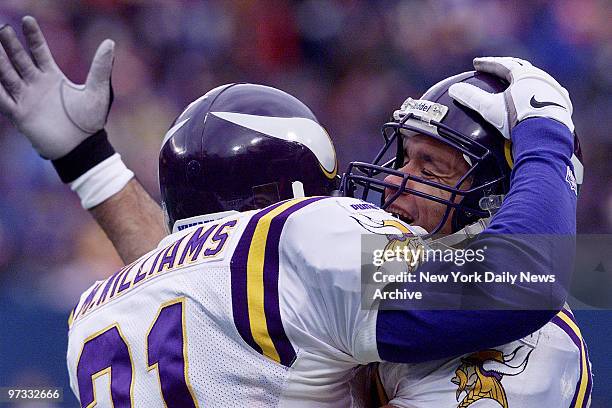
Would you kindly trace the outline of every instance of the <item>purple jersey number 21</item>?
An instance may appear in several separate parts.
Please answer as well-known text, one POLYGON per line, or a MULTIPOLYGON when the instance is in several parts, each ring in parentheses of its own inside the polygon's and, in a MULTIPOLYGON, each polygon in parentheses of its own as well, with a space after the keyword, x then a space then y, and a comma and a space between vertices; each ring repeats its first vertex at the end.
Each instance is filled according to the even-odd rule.
MULTIPOLYGON (((198 406, 188 385, 185 330, 184 319, 184 298, 163 304, 147 335, 147 365, 149 370, 155 369, 158 371, 162 397, 168 408, 179 407, 194 408, 198 406)), ((81 407, 88 407, 97 404, 94 386, 95 379, 106 374, 110 374, 110 383, 111 399, 115 408, 132 407, 134 373, 130 350, 118 325, 115 324, 90 337, 85 342, 77 366, 77 375, 81 407)))

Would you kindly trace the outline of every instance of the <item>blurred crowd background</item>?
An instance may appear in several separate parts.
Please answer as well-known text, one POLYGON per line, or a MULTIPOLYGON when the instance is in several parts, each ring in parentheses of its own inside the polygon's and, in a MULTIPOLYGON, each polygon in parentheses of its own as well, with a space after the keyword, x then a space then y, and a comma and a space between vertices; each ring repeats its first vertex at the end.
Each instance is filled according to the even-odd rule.
MULTIPOLYGON (((471 69, 472 57, 484 55, 511 55, 525 58, 549 72, 570 91, 574 105, 574 120, 582 143, 586 172, 578 207, 579 233, 607 233, 612 231, 612 140, 609 129, 612 115, 612 6, 607 0, 505 1, 409 1, 311 0, 290 2, 275 0, 210 1, 192 0, 1 0, 0 23, 9 23, 19 30, 21 16, 29 13, 38 19, 57 62, 71 80, 83 83, 97 45, 106 37, 116 41, 116 57, 113 76, 115 99, 107 128, 113 144, 150 193, 158 199, 157 156, 161 138, 176 115, 191 101, 218 84, 233 82, 257 82, 281 88, 307 103, 330 133, 336 145, 341 169, 352 159, 370 160, 380 145, 380 127, 407 96, 418 97, 432 84, 447 76, 471 69)), ((67 187, 62 185, 50 164, 40 158, 4 116, 0 120, 0 358, 0 386, 34 384, 65 386, 65 406, 76 404, 68 389, 65 365, 66 319, 78 296, 92 281, 119 267, 121 260, 67 187)), ((596 379, 593 407, 611 407, 612 391, 605 386, 612 374, 609 339, 612 335, 611 316, 584 312, 582 328, 591 347, 596 379)))

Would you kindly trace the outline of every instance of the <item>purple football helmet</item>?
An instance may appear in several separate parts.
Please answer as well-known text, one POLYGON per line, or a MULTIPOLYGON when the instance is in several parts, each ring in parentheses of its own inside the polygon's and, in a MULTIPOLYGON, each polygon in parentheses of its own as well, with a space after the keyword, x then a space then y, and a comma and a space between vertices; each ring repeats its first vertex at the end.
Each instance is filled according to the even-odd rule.
MULTIPOLYGON (((370 193, 381 194, 381 208, 386 209, 401 195, 406 193, 447 205, 446 211, 439 223, 429 234, 437 233, 446 222, 453 209, 452 228, 453 233, 481 218, 487 218, 499 208, 504 194, 508 193, 513 162, 510 141, 504 138, 498 130, 486 121, 476 112, 454 101, 447 92, 452 84, 462 82, 471 84, 491 93, 503 92, 507 87, 507 82, 492 75, 472 71, 453 76, 439 82, 429 89, 419 100, 407 99, 399 110, 395 111, 391 122, 384 124, 382 130, 385 144, 372 163, 352 162, 342 180, 341 190, 345 195, 354 196, 361 190, 361 198, 366 200, 370 193), (404 138, 414 134, 429 136, 459 151, 467 163, 469 169, 453 187, 414 175, 404 173, 399 170, 404 162, 404 138), (450 193, 450 198, 444 199, 406 186, 410 179, 417 185, 429 185, 450 193), (395 175, 402 179, 400 184, 389 183, 383 180, 387 175, 395 175), (385 198, 384 188, 395 190, 393 194, 385 198)), ((578 185, 582 182, 583 165, 579 141, 575 136, 573 161, 578 185)))
POLYGON ((296 196, 329 195, 337 186, 337 164, 335 151, 329 136, 308 107, 296 98, 275 88, 259 85, 242 83, 225 85, 215 88, 193 102, 176 118, 163 141, 159 158, 159 180, 163 206, 171 229, 176 221, 190 217, 232 210, 242 211, 263 208, 273 203, 296 196))

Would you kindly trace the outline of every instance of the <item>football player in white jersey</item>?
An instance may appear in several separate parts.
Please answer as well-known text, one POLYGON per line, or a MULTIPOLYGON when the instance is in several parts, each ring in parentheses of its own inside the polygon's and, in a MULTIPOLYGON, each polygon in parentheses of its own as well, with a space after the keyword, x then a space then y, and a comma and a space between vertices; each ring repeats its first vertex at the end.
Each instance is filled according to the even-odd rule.
MULTIPOLYGON (((575 135, 570 163, 560 166, 557 153, 563 148, 567 157, 573 144, 551 146, 540 139, 551 133, 542 131, 524 136, 520 128, 512 141, 524 145, 513 151, 508 128, 514 126, 503 108, 506 103, 496 103, 495 98, 503 98, 505 89, 519 121, 531 117, 540 117, 544 108, 556 122, 534 120, 534 127, 564 126, 573 132, 573 125, 569 119, 572 107, 564 89, 552 78, 526 61, 512 58, 479 58, 473 63, 478 72, 470 72, 451 77, 431 87, 419 100, 407 99, 383 128, 386 143, 372 164, 354 162, 345 178, 345 190, 356 190, 360 185, 383 194, 381 206, 407 222, 422 226, 443 236, 436 244, 459 246, 483 230, 504 201, 516 199, 509 191, 509 185, 522 183, 519 175, 510 176, 513 168, 530 165, 526 156, 534 149, 551 149, 541 156, 560 177, 566 169, 565 202, 572 202, 582 182, 583 168, 579 142, 575 135), (482 114, 476 118, 471 111, 456 104, 455 100, 482 114)), ((378 389, 381 403, 387 402, 393 406, 414 408, 435 407, 456 408, 477 407, 585 407, 589 405, 592 386, 591 367, 586 346, 572 312, 566 306, 542 329, 524 338, 508 344, 454 358, 416 364, 381 363, 378 368, 378 389)), ((548 232, 549 222, 564 223, 568 222, 561 217, 555 220, 546 219, 528 226, 531 234, 548 232)), ((534 211, 530 203, 515 202, 515 211, 534 211)), ((549 170, 539 176, 554 178, 549 170)), ((515 217, 506 211, 507 223, 515 217)), ((563 233, 576 233, 572 229, 565 227, 563 233)), ((462 336, 460 326, 455 335, 462 336)), ((549 202, 553 208, 559 202, 549 202)), ((547 196, 545 187, 540 194, 547 196)), ((455 325, 449 322, 449 331, 455 325)))
MULTIPOLYGON (((514 322, 501 322, 491 313, 465 313, 454 316, 454 322, 468 333, 460 339, 448 335, 443 324, 431 324, 428 320, 441 314, 407 310, 377 311, 377 307, 361 309, 359 255, 348 249, 358 247, 363 226, 354 219, 366 209, 369 219, 407 233, 411 229, 380 211, 356 200, 316 197, 280 202, 261 211, 230 215, 215 223, 210 216, 173 224, 188 227, 167 238, 153 251, 88 290, 75 307, 70 335, 69 362, 72 384, 83 406, 99 403, 188 406, 206 403, 213 405, 348 405, 346 383, 356 364, 382 360, 412 362, 439 357, 449 356, 513 340, 536 330, 553 315, 549 312, 516 313, 514 322), (109 393, 96 393, 96 386, 105 383, 109 393)), ((169 132, 160 155, 160 171, 173 181, 163 193, 170 221, 201 214, 213 209, 243 209, 292 196, 302 196, 314 175, 333 178, 336 160, 328 138, 308 109, 287 95, 236 85, 215 89, 184 111, 169 132), (244 163, 229 169, 230 176, 240 175, 258 184, 248 186, 246 196, 223 184, 215 186, 215 174, 229 145, 238 157, 241 149, 249 150, 245 136, 266 159, 280 162, 291 176, 268 183, 271 170, 244 163), (279 154, 265 150, 280 140, 285 143, 279 154), (243 143, 219 143, 220 134, 243 143), (241 98, 229 96, 246 88, 241 98), (247 109, 238 101, 252 102, 247 109), (193 113, 205 113, 192 120, 193 113), (197 184, 208 177, 209 184, 197 184)), ((102 129, 110 103, 108 88, 113 44, 103 43, 96 57, 85 88, 73 88, 57 68, 33 19, 24 19, 24 29, 35 63, 27 55, 8 28, 0 30, 0 39, 8 55, 0 56, 2 88, 0 105, 44 157, 53 159, 60 176, 78 192, 86 208, 108 203, 109 198, 125 192, 131 176, 107 142, 102 129), (31 89, 49 83, 47 98, 33 104, 31 89), (49 118, 32 118, 47 109, 46 102, 59 107, 49 118), (53 122, 58 135, 48 136, 39 124, 53 122)), ((497 301, 515 298, 512 291, 496 294, 497 301)), ((532 199, 530 190, 514 193, 532 199)))

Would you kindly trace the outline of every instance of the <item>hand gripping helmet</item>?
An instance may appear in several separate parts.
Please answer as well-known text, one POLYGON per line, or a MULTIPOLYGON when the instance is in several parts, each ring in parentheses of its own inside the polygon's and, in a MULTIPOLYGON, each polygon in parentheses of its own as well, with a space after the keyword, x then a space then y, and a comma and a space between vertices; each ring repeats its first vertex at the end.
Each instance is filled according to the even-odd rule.
MULTIPOLYGON (((393 115, 392 121, 383 125, 382 130, 385 144, 372 163, 352 162, 342 180, 341 190, 345 195, 354 196, 360 191, 364 201, 372 191, 381 195, 381 208, 386 209, 402 194, 407 193, 446 205, 446 210, 439 223, 429 234, 437 233, 445 224, 453 209, 452 231, 455 232, 481 219, 490 217, 500 206, 504 195, 508 192, 513 161, 510 141, 504 138, 498 130, 482 118, 478 113, 455 102, 447 92, 453 83, 466 82, 491 93, 503 92, 508 86, 507 82, 492 75, 470 71, 450 77, 434 85, 419 100, 407 99, 393 115), (417 133, 431 137, 459 151, 467 163, 469 170, 453 185, 447 185, 399 171, 404 162, 404 138, 417 133), (445 199, 419 191, 418 185, 429 185, 449 193, 449 198, 445 199), (401 177, 401 184, 390 183, 383 180, 388 174, 401 177), (385 187, 396 192, 387 197, 383 196, 385 187)), ((583 168, 579 141, 575 136, 573 162, 578 186, 582 181, 583 168)))
POLYGON ((305 195, 329 195, 336 187, 337 162, 334 147, 328 135, 309 108, 296 98, 275 88, 260 85, 243 83, 223 85, 210 91, 190 104, 176 119, 163 140, 159 158, 159 180, 163 206, 171 229, 176 221, 191 217, 233 210, 242 211, 261 208, 282 200, 305 195))

